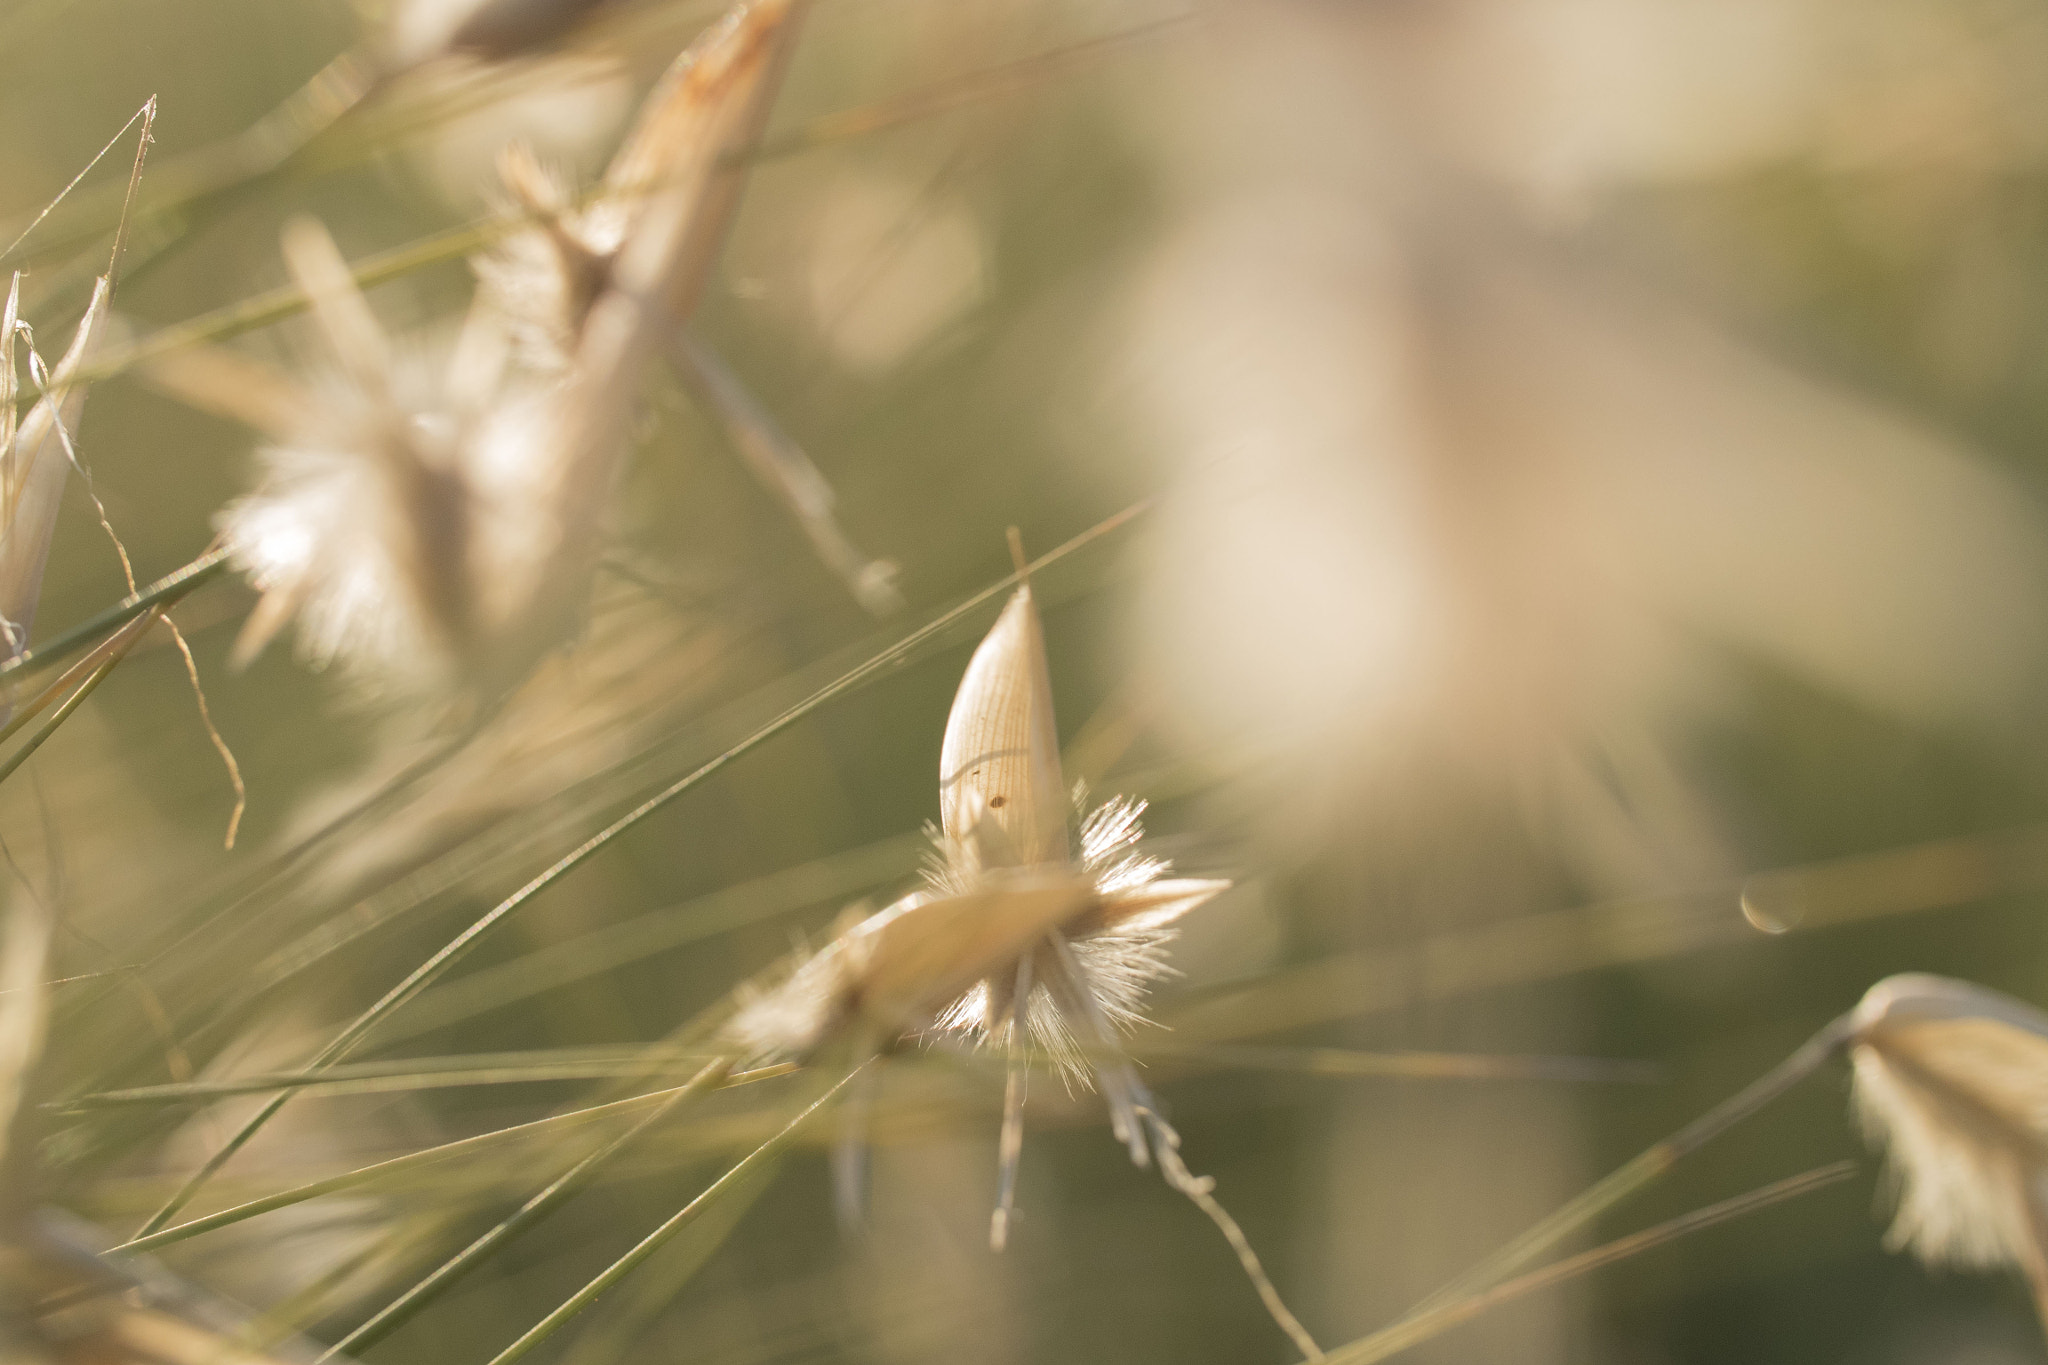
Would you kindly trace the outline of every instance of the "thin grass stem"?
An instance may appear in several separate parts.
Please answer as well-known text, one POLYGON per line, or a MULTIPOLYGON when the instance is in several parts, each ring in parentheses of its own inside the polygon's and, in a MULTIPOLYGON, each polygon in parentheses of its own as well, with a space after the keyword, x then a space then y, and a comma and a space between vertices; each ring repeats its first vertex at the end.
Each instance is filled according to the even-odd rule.
POLYGON ((151 608, 148 614, 126 628, 130 633, 112 643, 106 656, 67 699, 5 760, 0 762, 0 783, 13 775, 70 716, 113 670, 162 613, 161 606, 151 608))
POLYGON ((0 681, 30 668, 58 661, 88 646, 160 604, 167 609, 224 571, 229 561, 226 549, 212 550, 42 645, 0 664, 0 681))
POLYGON ((1405 1317, 1389 1327, 1326 1354, 1325 1365, 1371 1365, 1409 1349, 1499 1305, 1632 1256, 1678 1238, 1840 1182, 1851 1177, 1857 1168, 1853 1161, 1842 1161, 1773 1183, 1624 1237, 1496 1286, 1405 1317))
MULTIPOLYGON (((131 1239, 111 1249, 116 1252, 145 1252, 283 1208, 492 1149, 522 1139, 547 1136, 629 1114, 660 1104, 685 1086, 639 1095, 461 1139, 314 1181, 131 1239)), ((777 1067, 730 1075, 724 1085, 731 1087, 787 1073, 787 1068, 777 1067)))
POLYGON ((804 1124, 870 1065, 864 1062, 850 1070, 767 1141, 739 1161, 690 1202, 495 1357, 488 1365, 509 1365, 523 1358, 697 1219, 727 1191, 744 1184, 749 1173, 785 1148, 804 1124))
POLYGON ((1828 1024, 1782 1062, 1754 1082, 1663 1141, 1653 1145, 1491 1255, 1473 1269, 1419 1303, 1410 1316, 1434 1311, 1447 1304, 1482 1292, 1527 1265, 1616 1204, 1660 1177, 1681 1159, 1769 1103, 1836 1055, 1851 1040, 1851 1017, 1845 1014, 1828 1024))
POLYGON ((730 1071, 731 1058, 718 1058, 705 1065, 690 1082, 676 1090, 631 1126, 586 1155, 511 1214, 415 1284, 324 1352, 319 1362, 368 1348, 389 1336, 492 1254, 535 1224, 582 1187, 593 1172, 692 1097, 719 1084, 730 1071))

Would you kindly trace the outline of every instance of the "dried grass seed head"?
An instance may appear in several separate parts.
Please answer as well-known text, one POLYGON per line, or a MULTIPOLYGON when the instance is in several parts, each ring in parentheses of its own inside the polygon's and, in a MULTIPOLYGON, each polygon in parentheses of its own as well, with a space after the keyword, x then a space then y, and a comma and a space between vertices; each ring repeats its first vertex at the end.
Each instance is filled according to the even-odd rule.
POLYGON ((1020 969, 1029 993, 1023 1015, 1033 1038, 1077 1077, 1086 1076, 1085 1055, 1115 1048, 1116 1034, 1136 1023, 1147 986, 1170 971, 1163 956, 1177 919, 1229 886, 1223 881, 1168 878, 1169 864, 1139 853, 1141 802, 1111 801, 1083 821, 1078 861, 1066 826, 1072 797, 1062 786, 1042 632, 1028 588, 1019 590, 976 651, 954 700, 943 748, 940 800, 945 824, 925 887, 849 928, 821 950, 796 960, 778 985, 748 994, 729 1031, 749 1057, 801 1056, 858 1025, 883 1045, 924 1030, 964 1032, 988 1043, 1004 1039, 1015 1012, 1020 969))
POLYGON ((2038 1296, 2048 1285, 2048 1016, 2010 997, 1961 981, 1917 973, 1890 977, 1871 988, 1851 1018, 1856 1107, 1870 1140, 1886 1149, 1898 1210, 1886 1242, 1933 1265, 2019 1268, 2033 1281, 2038 1296))
POLYGON ((746 172, 744 163, 765 119, 802 8, 792 0, 757 0, 734 9, 689 48, 652 99, 660 109, 661 171, 608 264, 605 281, 582 320, 555 398, 559 405, 544 437, 561 463, 556 529, 529 613, 531 629, 544 636, 569 630, 581 610, 602 541, 602 524, 632 444, 644 371, 693 311, 721 245, 746 172))

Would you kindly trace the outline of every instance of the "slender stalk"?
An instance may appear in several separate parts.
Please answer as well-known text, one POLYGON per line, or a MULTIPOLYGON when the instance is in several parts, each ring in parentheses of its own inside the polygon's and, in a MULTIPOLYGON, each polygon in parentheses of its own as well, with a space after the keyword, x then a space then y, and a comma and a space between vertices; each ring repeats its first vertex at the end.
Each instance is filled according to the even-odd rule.
MULTIPOLYGON (((712 1054, 702 1050, 649 1056, 645 1049, 562 1049, 559 1056, 542 1053, 478 1054, 472 1057, 370 1063, 315 1072, 261 1074, 225 1082, 174 1083, 84 1094, 45 1106, 56 1112, 73 1114, 113 1108, 201 1102, 237 1095, 319 1087, 324 1094, 376 1094, 441 1088, 650 1077, 662 1071, 700 1067, 712 1054)), ((793 1069, 791 1063, 763 1069, 777 1075, 793 1069)))
POLYGON ((215 549, 63 633, 48 642, 0 664, 0 681, 27 669, 69 656, 160 604, 167 609, 221 573, 228 566, 227 550, 215 549))
MULTIPOLYGON (((440 978, 506 917, 595 855, 607 845, 679 797, 827 703, 890 670, 926 642, 1023 580, 1024 573, 1012 573, 820 688, 715 757, 648 798, 568 853, 463 930, 350 1023, 313 1058, 307 1070, 324 1070, 351 1052, 377 1025, 440 978)), ((139 1230, 138 1237, 160 1230, 289 1100, 290 1091, 271 1098, 231 1136, 139 1230)), ((1027 566, 1036 572, 1131 521, 1148 507, 1140 502, 1089 529, 1027 566)))
POLYGON ((718 1058, 706 1065, 689 1083, 677 1089, 634 1124, 582 1158, 509 1216, 419 1281, 320 1355, 321 1362, 369 1347, 389 1336, 494 1252, 546 1216, 587 1182, 589 1175, 692 1097, 721 1083, 730 1070, 731 1058, 718 1058))
POLYGON ((747 1174, 785 1148, 803 1124, 870 1064, 864 1063, 852 1069, 769 1140, 743 1158, 674 1215, 490 1361, 488 1365, 510 1365, 533 1350, 702 1215, 723 1193, 743 1183, 747 1174))
POLYGON ((1688 1234, 1843 1181, 1855 1173, 1855 1162, 1844 1161, 1797 1175, 1712 1205, 1584 1252, 1520 1277, 1406 1317, 1391 1326, 1331 1352, 1324 1358, 1325 1365, 1374 1365, 1508 1301, 1551 1286, 1688 1234))
MULTIPOLYGON (((113 1252, 144 1252, 299 1203, 482 1152, 524 1138, 544 1136, 631 1113, 660 1104, 685 1086, 626 1098, 461 1139, 301 1185, 142 1236, 112 1248, 113 1252)), ((734 1086, 767 1077, 767 1071, 732 1074, 724 1084, 734 1086)), ((777 1067, 772 1074, 785 1074, 777 1067)))
POLYGON ((0 766, 0 782, 4 782, 54 733, 113 670, 162 614, 162 606, 149 608, 148 614, 127 627, 128 634, 112 645, 106 656, 78 687, 0 766))
POLYGON ((1681 1159, 1775 1099, 1837 1054, 1852 1038, 1851 1018, 1846 1014, 1829 1023, 1782 1062, 1754 1082, 1664 1140, 1645 1150, 1411 1310, 1410 1319, 1440 1310, 1444 1305, 1482 1292, 1528 1264, 1616 1204, 1661 1176, 1681 1159))

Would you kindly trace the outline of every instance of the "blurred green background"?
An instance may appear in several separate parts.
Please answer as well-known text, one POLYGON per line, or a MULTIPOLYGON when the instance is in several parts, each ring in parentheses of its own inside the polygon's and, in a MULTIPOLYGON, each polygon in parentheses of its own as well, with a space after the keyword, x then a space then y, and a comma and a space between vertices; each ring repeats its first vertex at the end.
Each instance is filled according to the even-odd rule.
MULTIPOLYGON (((231 798, 172 649, 147 643, 0 796, 0 828, 28 884, 63 888, 65 974, 150 965, 62 988, 51 1047, 64 1085, 97 1088, 290 1069, 449 935, 622 808, 1008 568, 1005 526, 1041 552, 1145 497, 1153 510, 1041 580, 1069 777, 1151 800, 1150 833, 1182 869, 1239 883, 1190 923, 1156 1013, 1180 1041, 1654 1062, 1653 1082, 1318 1076, 1161 1058, 1151 1078, 1290 1302, 1327 1347, 1380 1326, 1600 1174, 1757 1076, 1889 972, 1941 971, 2048 1004, 2042 780, 2048 527, 2038 495, 2048 443, 2048 15, 2020 0, 1218 0, 1186 9, 1116 0, 818 0, 773 128, 933 90, 943 106, 760 164, 699 327, 833 482, 852 541, 901 567, 902 616, 865 616, 681 389, 660 373, 615 529, 627 573, 606 578, 588 637, 470 748, 274 883, 253 882, 289 844, 435 742, 437 718, 300 665, 282 641, 244 674, 224 667, 248 592, 212 586, 178 612, 251 799, 239 849, 218 849, 231 798)), ((985 1251, 1002 1078, 991 1066, 915 1055, 890 1066, 877 1116, 869 1226, 837 1228, 818 1128, 695 1275, 679 1253, 594 1314, 582 1357, 751 1361, 1234 1361, 1291 1359, 1213 1228, 1110 1140, 1096 1097, 1036 1087, 1013 1248, 985 1251)), ((947 704, 988 611, 746 757, 537 900, 361 1056, 419 1058, 655 1041, 916 868, 947 704)), ((1882 1182, 1828 1071, 1602 1221, 1609 1236, 1847 1155, 1858 1179, 1629 1261, 1446 1334, 1413 1360, 2005 1363, 2044 1356, 2023 1289, 2006 1276, 1931 1275, 1882 1249, 1882 1182)), ((600 166, 647 83, 715 11, 699 2, 629 6, 565 62, 517 67, 457 119, 425 95, 380 124, 342 122, 303 161, 139 248, 116 305, 138 335, 282 284, 280 225, 310 211, 358 258, 494 212, 491 157, 521 136, 567 167, 600 166)), ((155 94, 158 166, 251 125, 382 20, 337 0, 14 0, 0 7, 0 214, 24 224, 155 94)), ((553 1175, 542 1153, 429 1186, 310 1205, 167 1251, 178 1270, 331 1340, 553 1175)), ((484 1361, 791 1111, 782 1081, 709 1101, 367 1358, 484 1361)), ((80 440, 98 494, 146 581, 202 551, 218 507, 251 484, 256 436, 122 375, 94 386, 80 440)), ((304 1097, 222 1174, 207 1207, 574 1103, 590 1082, 304 1097)), ((239 1100, 104 1115, 63 1131, 48 1197, 125 1234, 251 1109, 239 1100)), ((118 563, 74 484, 37 619, 45 637, 122 595, 118 563)), ((455 261, 371 292, 395 333, 445 335, 471 287, 455 261)), ((38 344, 69 334, 91 268, 25 243, 38 344)), ((225 343, 294 369, 319 355, 300 322, 225 343)), ((123 142, 85 183, 119 184, 133 147, 123 142)))

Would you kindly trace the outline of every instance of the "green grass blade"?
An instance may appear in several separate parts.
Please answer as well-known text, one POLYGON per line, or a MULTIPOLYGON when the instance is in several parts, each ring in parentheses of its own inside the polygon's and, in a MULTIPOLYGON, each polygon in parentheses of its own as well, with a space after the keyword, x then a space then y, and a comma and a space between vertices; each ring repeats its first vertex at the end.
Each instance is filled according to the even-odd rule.
POLYGON ((1849 1018, 1844 1016, 1832 1022, 1765 1075, 1660 1143, 1653 1145, 1519 1236, 1481 1263, 1416 1306, 1415 1315, 1482 1292, 1533 1261, 1616 1204, 1661 1176, 1681 1159, 1779 1096, 1839 1052, 1849 1039, 1849 1018))
POLYGON ((1844 1161, 1785 1179, 1606 1244, 1492 1288, 1411 1315, 1388 1327, 1324 1355, 1322 1365, 1372 1365, 1403 1352, 1499 1305, 1700 1230, 1837 1183, 1855 1174, 1855 1163, 1844 1161))
POLYGON ((76 1113, 120 1107, 204 1102, 232 1096, 280 1090, 319 1088, 323 1094, 380 1094, 453 1087, 650 1077, 669 1071, 700 1067, 716 1055, 706 1050, 687 1050, 604 1047, 555 1049, 534 1052, 470 1054, 462 1057, 413 1059, 340 1066, 317 1072, 263 1073, 221 1082, 171 1083, 84 1094, 47 1106, 58 1113, 76 1113))
MULTIPOLYGON (((472 1136, 314 1181, 135 1238, 112 1249, 117 1252, 145 1252, 309 1200, 418 1171, 446 1161, 469 1157, 527 1138, 549 1137, 659 1105, 683 1086, 614 1101, 472 1136)), ((786 1067, 732 1074, 725 1083, 729 1087, 788 1073, 786 1067)))
POLYGON ((591 1174, 691 1097, 717 1085, 730 1070, 730 1058, 715 1059, 635 1123, 583 1157, 515 1211, 349 1333, 322 1355, 321 1360, 362 1350, 386 1338, 484 1260, 539 1221, 586 1183, 591 1174))
POLYGON ((223 572, 229 562, 227 550, 217 549, 209 552, 38 647, 0 664, 0 681, 31 668, 65 658, 124 625, 159 604, 167 608, 223 572))
POLYGON ((619 1289, 607 1309, 580 1334, 566 1354, 564 1365, 610 1365, 633 1358, 634 1341, 672 1302, 731 1235, 761 1195, 772 1184, 781 1164, 779 1157, 760 1163, 737 1182, 719 1201, 662 1249, 661 1254, 619 1289))
POLYGON ((108 643, 106 656, 79 685, 29 736, 6 760, 0 762, 0 782, 4 782, 41 747, 115 668, 161 614, 161 606, 151 608, 148 614, 126 628, 129 633, 108 643))
POLYGON ((745 1184, 748 1174, 784 1149, 807 1120, 835 1097, 853 1078, 865 1070, 867 1063, 854 1067, 771 1138, 732 1167, 683 1208, 491 1360, 488 1365, 511 1365, 537 1347, 711 1208, 720 1197, 745 1184))

